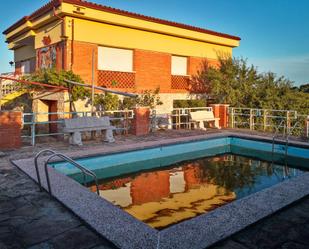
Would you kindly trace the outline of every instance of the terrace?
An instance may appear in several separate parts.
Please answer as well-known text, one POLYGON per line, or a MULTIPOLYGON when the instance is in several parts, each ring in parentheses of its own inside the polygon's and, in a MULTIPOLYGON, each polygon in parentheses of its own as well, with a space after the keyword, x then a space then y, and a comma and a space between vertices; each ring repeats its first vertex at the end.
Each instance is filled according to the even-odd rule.
MULTIPOLYGON (((278 120, 278 115, 272 115, 269 110, 265 111, 230 109, 229 113, 234 116, 230 120, 232 128, 217 129, 209 128, 205 131, 192 129, 187 116, 188 112, 193 111, 188 109, 174 111, 173 127, 179 129, 155 130, 147 135, 139 136, 129 134, 116 136, 116 142, 111 144, 102 143, 99 139, 85 141, 83 147, 69 146, 66 140, 54 138, 56 134, 44 133, 47 131, 42 128, 40 136, 34 136, 35 146, 31 146, 32 136, 31 129, 26 129, 23 135, 25 144, 21 149, 7 152, 5 156, 1 158, 1 198, 4 204, 1 208, 1 225, 2 229, 1 236, 2 243, 9 248, 118 248, 117 240, 111 241, 109 236, 105 237, 86 217, 77 213, 65 203, 59 202, 59 196, 54 198, 44 191, 40 192, 36 183, 23 172, 11 163, 18 160, 32 158, 40 151, 46 148, 60 152, 75 158, 87 155, 120 153, 119 152, 172 144, 198 140, 212 137, 232 135, 237 136, 248 136, 272 140, 274 132, 269 132, 271 125, 279 125, 272 120, 278 120), (234 127, 242 124, 242 128, 234 127)), ((301 189, 308 188, 304 182, 300 189, 296 188, 296 192, 303 192, 295 198, 289 199, 290 194, 285 197, 290 200, 284 202, 284 206, 274 209, 268 214, 263 216, 259 221, 248 224, 241 229, 237 228, 229 236, 223 235, 223 239, 217 240, 214 245, 212 240, 206 248, 304 248, 308 241, 307 229, 299 227, 308 223, 309 218, 308 207, 308 195, 301 189), (283 237, 281 232, 282 228, 286 229, 283 237)), ((294 135, 289 137, 289 143, 306 146, 307 142, 304 118, 301 114, 298 118, 295 113, 287 112, 279 118, 289 120, 289 128, 294 135), (297 121, 293 119, 297 117, 297 121)), ((28 126, 49 125, 49 121, 38 124, 30 121, 28 126)), ((278 133, 288 129, 287 125, 280 124, 282 127, 277 128, 278 133)), ((284 136, 276 139, 284 145, 286 141, 284 136)), ((121 125, 118 119, 114 119, 115 124, 121 125)), ((24 169, 22 170, 31 176, 31 172, 24 169)))
MULTIPOLYGON (((246 59, 231 57, 240 43, 240 37, 180 23, 160 19, 80 0, 53 0, 12 25, 4 22, 8 27, 3 33, 9 49, 14 52, 14 74, 0 74, 0 249, 17 248, 37 249, 42 248, 82 248, 97 249, 108 248, 145 249, 268 248, 308 248, 309 242, 309 106, 306 85, 296 87, 293 82, 272 72, 260 73, 261 66, 249 66, 246 59), (259 109, 243 107, 279 108, 288 110, 259 109), (181 107, 205 106, 192 108, 174 108, 181 107)), ((240 31, 255 40, 254 50, 266 65, 275 58, 270 49, 261 53, 262 42, 255 35, 271 46, 275 30, 279 32, 275 35, 280 38, 280 29, 264 16, 272 34, 258 27, 262 24, 258 15, 256 28, 252 29, 255 17, 251 14, 250 25, 242 25, 240 31), (257 32, 244 32, 247 27, 257 32)), ((225 9, 232 13, 249 13, 243 4, 226 8, 222 2, 223 23, 227 23, 225 9)), ((189 12, 207 19, 203 9, 214 9, 201 3, 199 8, 189 12)), ((284 8, 280 8, 280 18, 276 17, 277 5, 272 11, 271 4, 267 7, 274 21, 281 18, 284 8)), ((282 55, 288 64, 301 55, 282 55)), ((300 44, 305 39, 297 40, 298 30, 293 28, 295 44, 300 44)), ((7 14, 13 12, 7 7, 7 14)))

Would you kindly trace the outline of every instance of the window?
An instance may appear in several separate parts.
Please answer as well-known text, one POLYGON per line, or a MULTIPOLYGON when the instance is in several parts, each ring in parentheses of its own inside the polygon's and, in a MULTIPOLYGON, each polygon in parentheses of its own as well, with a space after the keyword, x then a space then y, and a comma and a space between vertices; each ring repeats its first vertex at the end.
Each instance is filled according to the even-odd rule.
POLYGON ((118 71, 123 72, 132 72, 133 70, 133 51, 131 50, 106 47, 99 47, 98 50, 98 70, 118 71))
POLYGON ((186 76, 187 74, 187 57, 176 56, 172 56, 172 60, 171 65, 172 66, 171 71, 172 75, 179 75, 186 76))
POLYGON ((21 74, 26 74, 30 73, 30 60, 25 60, 27 61, 22 61, 21 64, 21 74))

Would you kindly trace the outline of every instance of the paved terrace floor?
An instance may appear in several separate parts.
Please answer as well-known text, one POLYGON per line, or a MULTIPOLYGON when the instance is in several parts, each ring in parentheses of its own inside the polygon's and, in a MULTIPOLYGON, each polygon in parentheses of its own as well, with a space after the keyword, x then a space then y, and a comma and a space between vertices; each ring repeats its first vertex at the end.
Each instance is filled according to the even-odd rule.
MULTIPOLYGON (((0 249, 18 248, 45 249, 59 248, 68 249, 93 249, 116 248, 113 244, 100 236, 60 203, 52 198, 45 192, 40 192, 37 185, 26 175, 10 163, 9 159, 29 158, 42 149, 48 148, 63 152, 80 150, 80 147, 68 146, 67 142, 58 142, 48 141, 48 143, 41 143, 34 147, 25 147, 19 150, 7 152, 5 157, 0 158, 0 249)), ((270 249, 274 248, 295 249, 309 248, 309 195, 301 200, 245 229, 212 247, 212 249, 225 249, 265 248, 270 249)), ((100 147, 107 148, 133 144, 164 139, 204 134, 204 131, 170 131, 168 132, 158 132, 144 137, 124 136, 119 136, 115 144, 103 144, 99 141, 87 141, 82 149, 87 150, 100 147)), ((205 133, 222 132, 209 130, 205 133)))

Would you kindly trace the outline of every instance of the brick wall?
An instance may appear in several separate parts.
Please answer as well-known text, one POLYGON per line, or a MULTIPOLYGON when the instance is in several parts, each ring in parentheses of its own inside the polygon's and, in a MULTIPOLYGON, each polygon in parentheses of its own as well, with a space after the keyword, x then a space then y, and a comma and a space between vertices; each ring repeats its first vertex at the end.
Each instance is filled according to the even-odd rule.
POLYGON ((22 114, 23 113, 19 112, 2 111, 1 113, 0 111, 0 149, 8 149, 19 148, 21 145, 21 128, 22 114))
MULTIPOLYGON (((74 51, 73 62, 71 57, 71 53, 67 54, 68 67, 70 70, 70 66, 72 62, 72 68, 73 72, 81 76, 84 81, 89 84, 91 84, 92 78, 92 53, 93 49, 95 52, 95 56, 94 60, 95 64, 94 69, 95 69, 94 76, 94 81, 97 82, 97 66, 98 46, 95 44, 74 41, 73 44, 74 51)), ((71 42, 69 42, 68 44, 68 48, 71 52, 71 42)))
POLYGON ((145 135, 149 133, 150 121, 150 109, 146 107, 141 107, 139 108, 135 108, 134 111, 134 118, 132 124, 132 131, 131 129, 132 134, 137 135, 135 136, 145 135))
POLYGON ((155 52, 135 49, 134 54, 134 69, 136 72, 136 90, 153 89, 160 87, 161 92, 171 88, 171 55, 165 53, 155 52))
MULTIPOLYGON (((113 88, 125 91, 135 91, 140 92, 149 89, 155 89, 159 86, 162 93, 183 93, 188 92, 184 89, 172 89, 171 84, 171 54, 159 52, 136 49, 134 50, 133 69, 135 72, 135 82, 134 87, 130 88, 120 85, 119 89, 115 85, 113 88)), ((71 56, 72 43, 68 41, 67 48, 67 68, 70 68, 72 62, 72 68, 75 73, 80 75, 87 83, 91 83, 92 73, 92 51, 95 50, 95 81, 99 86, 104 81, 101 76, 98 83, 98 78, 99 72, 97 68, 98 45, 84 42, 74 41, 73 44, 73 62, 71 56)), ((188 75, 194 75, 199 70, 202 62, 206 58, 198 57, 188 57, 188 75)), ((214 60, 208 60, 211 65, 218 65, 218 61, 214 60)))
POLYGON ((200 68, 204 58, 196 57, 189 57, 188 60, 188 74, 191 75, 195 75, 200 68))
POLYGON ((223 128, 227 128, 229 123, 228 115, 228 111, 229 105, 227 104, 212 104, 209 106, 213 108, 214 116, 216 118, 220 118, 219 123, 220 127, 223 128))
MULTIPOLYGON (((194 75, 198 72, 197 71, 201 69, 201 66, 205 58, 197 57, 189 57, 188 60, 188 71, 189 75, 194 75)), ((219 65, 219 61, 217 60, 211 59, 207 59, 207 61, 211 66, 218 67, 219 65)))

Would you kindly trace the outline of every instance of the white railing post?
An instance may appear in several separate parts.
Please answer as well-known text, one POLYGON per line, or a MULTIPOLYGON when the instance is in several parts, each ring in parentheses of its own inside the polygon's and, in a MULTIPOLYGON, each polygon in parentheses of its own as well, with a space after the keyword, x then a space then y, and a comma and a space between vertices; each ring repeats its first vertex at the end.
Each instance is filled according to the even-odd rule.
POLYGON ((267 109, 264 109, 263 116, 263 131, 266 131, 267 127, 267 116, 268 114, 267 109))
POLYGON ((234 128, 236 126, 234 125, 235 119, 234 112, 234 108, 232 106, 231 111, 231 128, 234 128))
POLYGON ((290 117, 290 111, 286 111, 286 124, 287 134, 291 133, 290 132, 291 124, 290 120, 291 122, 290 117))
POLYGON ((124 116, 124 125, 123 123, 124 129, 124 135, 128 135, 129 123, 128 115, 128 111, 129 110, 125 109, 124 116))
POLYGON ((190 117, 191 109, 188 109, 187 115, 186 118, 186 126, 188 130, 190 126, 190 117))
POLYGON ((253 130, 254 129, 253 120, 253 110, 254 109, 250 108, 250 113, 249 122, 250 130, 253 130))
POLYGON ((35 127, 36 117, 36 113, 33 113, 32 115, 31 124, 32 122, 31 127, 31 145, 34 146, 35 144, 35 140, 36 132, 35 127))
POLYGON ((307 138, 309 138, 309 115, 308 115, 305 122, 305 133, 307 138))

